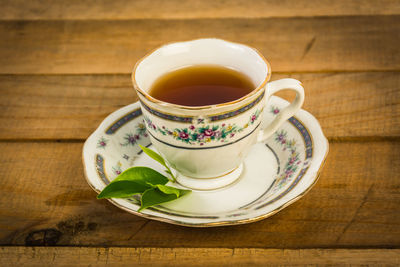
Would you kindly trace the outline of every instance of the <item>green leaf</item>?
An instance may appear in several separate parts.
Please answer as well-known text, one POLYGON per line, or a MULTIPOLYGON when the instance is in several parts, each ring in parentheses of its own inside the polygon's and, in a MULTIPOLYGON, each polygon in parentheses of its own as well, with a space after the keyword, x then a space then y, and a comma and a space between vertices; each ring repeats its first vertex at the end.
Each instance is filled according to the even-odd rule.
POLYGON ((157 161, 164 166, 166 166, 166 164, 163 158, 159 154, 152 150, 139 144, 140 147, 143 151, 145 153, 153 159, 157 161))
POLYGON ((190 190, 185 190, 169 186, 157 184, 158 185, 153 185, 149 183, 148 184, 148 185, 154 188, 156 188, 160 190, 162 192, 166 194, 175 194, 178 198, 192 191, 190 190))
POLYGON ((122 181, 134 181, 141 184, 145 185, 148 183, 155 185, 156 184, 164 184, 168 183, 169 179, 163 175, 153 169, 146 167, 133 167, 128 169, 122 173, 115 179, 109 184, 111 184, 115 182, 122 181))
POLYGON ((129 197, 135 194, 142 193, 152 187, 149 185, 144 185, 140 183, 138 183, 134 181, 118 181, 116 182, 110 183, 109 185, 105 187, 102 191, 97 197, 97 199, 110 198, 122 198, 129 197))
POLYGON ((175 194, 177 198, 178 197, 180 196, 180 190, 176 188, 168 186, 162 185, 155 185, 160 191, 166 194, 175 194))
MULTIPOLYGON (((142 194, 141 206, 139 210, 140 211, 151 206, 156 205, 174 200, 192 191, 189 190, 184 190, 164 185, 168 183, 169 179, 153 169, 146 167, 132 167, 122 173, 108 185, 103 190, 97 197, 98 199, 107 198, 123 198, 130 197, 135 194, 142 194)), ((146 154, 166 167, 166 172, 172 176, 171 181, 175 183, 176 179, 173 175, 171 169, 166 164, 163 158, 158 154, 150 149, 140 146, 146 154)))
POLYGON ((138 211, 142 211, 142 210, 152 206, 167 202, 174 200, 178 198, 175 194, 166 194, 162 192, 157 188, 153 188, 146 190, 142 195, 141 202, 141 206, 138 211))

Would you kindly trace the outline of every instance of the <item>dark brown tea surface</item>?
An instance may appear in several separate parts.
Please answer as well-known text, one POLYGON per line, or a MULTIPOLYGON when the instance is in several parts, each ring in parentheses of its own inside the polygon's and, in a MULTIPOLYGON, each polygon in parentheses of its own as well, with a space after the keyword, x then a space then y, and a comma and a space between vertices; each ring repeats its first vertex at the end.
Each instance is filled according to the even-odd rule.
POLYGON ((170 103, 188 106, 198 106, 218 104, 232 101, 240 98, 251 92, 255 87, 250 78, 244 74, 232 69, 220 66, 210 65, 195 65, 178 69, 170 72, 157 79, 149 91, 150 95, 159 100, 170 103))

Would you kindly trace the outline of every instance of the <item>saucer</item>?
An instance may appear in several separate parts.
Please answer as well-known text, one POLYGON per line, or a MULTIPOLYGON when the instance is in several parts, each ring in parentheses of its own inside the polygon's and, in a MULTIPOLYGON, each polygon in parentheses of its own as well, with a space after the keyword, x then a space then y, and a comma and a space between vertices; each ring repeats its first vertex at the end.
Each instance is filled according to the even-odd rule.
MULTIPOLYGON (((181 198, 161 205, 152 207, 139 212, 140 202, 134 197, 126 199, 109 199, 110 202, 120 208, 136 215, 151 219, 179 225, 198 227, 204 227, 243 224, 263 219, 276 213, 305 195, 316 182, 328 152, 328 142, 324 135, 318 122, 308 111, 300 110, 297 114, 289 119, 265 142, 255 144, 244 161, 240 177, 228 186, 213 191, 201 191, 195 190, 181 198)), ((143 121, 142 113, 138 101, 114 112, 103 121, 98 128, 86 141, 83 148, 83 160, 86 179, 90 186, 98 193, 111 181, 127 168, 134 166, 147 166, 163 172, 162 166, 141 151, 139 144, 153 149, 143 121)), ((264 109, 264 120, 260 127, 267 121, 271 121, 289 102, 273 95, 264 109)), ((174 184, 175 188, 181 186, 174 184)))

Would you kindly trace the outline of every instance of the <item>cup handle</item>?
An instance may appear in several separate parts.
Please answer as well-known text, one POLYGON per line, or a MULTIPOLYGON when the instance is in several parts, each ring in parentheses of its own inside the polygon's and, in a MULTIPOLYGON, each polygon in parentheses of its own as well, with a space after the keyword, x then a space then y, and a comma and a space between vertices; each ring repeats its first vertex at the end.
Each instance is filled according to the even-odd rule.
POLYGON ((284 122, 295 114, 301 107, 304 101, 304 89, 301 84, 301 82, 295 79, 287 78, 282 79, 268 83, 266 93, 267 91, 266 99, 269 100, 270 96, 281 90, 287 89, 292 90, 296 92, 296 96, 293 102, 288 106, 279 112, 279 113, 271 123, 266 127, 259 132, 257 140, 259 142, 263 142, 275 132, 284 122))

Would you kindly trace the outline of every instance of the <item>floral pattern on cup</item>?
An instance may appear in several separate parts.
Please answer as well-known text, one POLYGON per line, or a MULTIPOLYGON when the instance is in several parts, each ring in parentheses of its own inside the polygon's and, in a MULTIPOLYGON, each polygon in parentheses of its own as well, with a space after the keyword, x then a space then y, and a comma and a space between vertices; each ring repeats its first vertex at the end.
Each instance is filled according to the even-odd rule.
POLYGON ((182 128, 168 129, 168 127, 155 125, 149 118, 145 116, 145 120, 147 124, 148 128, 165 136, 170 136, 176 140, 182 141, 187 144, 196 144, 203 145, 207 143, 216 142, 224 143, 233 138, 239 133, 251 125, 255 123, 261 114, 261 110, 256 110, 250 117, 248 122, 244 126, 239 126, 235 124, 228 124, 224 123, 217 125, 191 125, 188 127, 182 128))

